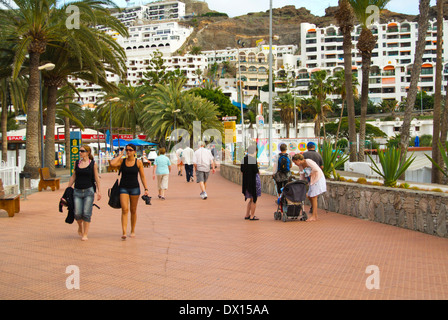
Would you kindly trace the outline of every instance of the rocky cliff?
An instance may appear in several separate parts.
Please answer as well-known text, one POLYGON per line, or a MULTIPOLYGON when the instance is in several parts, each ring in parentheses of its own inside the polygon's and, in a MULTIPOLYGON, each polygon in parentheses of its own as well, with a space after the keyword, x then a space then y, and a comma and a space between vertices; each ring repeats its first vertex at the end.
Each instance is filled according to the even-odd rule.
MULTIPOLYGON (((244 47, 254 47, 257 40, 262 39, 268 41, 269 33, 269 11, 253 13, 232 18, 224 17, 208 17, 200 16, 208 12, 215 12, 207 7, 207 3, 191 0, 183 0, 187 5, 187 14, 195 13, 194 17, 187 20, 185 23, 195 27, 195 31, 190 37, 184 47, 184 51, 189 51, 193 46, 197 46, 204 50, 215 50, 224 49, 227 47, 236 47, 238 39, 244 42, 244 47)), ((294 44, 300 47, 300 23, 305 22, 316 24, 319 28, 332 24, 337 25, 334 16, 337 7, 328 7, 324 16, 318 16, 311 14, 310 10, 303 7, 299 9, 292 5, 277 9, 273 9, 273 35, 278 35, 278 40, 274 40, 274 44, 283 45, 294 44)), ((398 13, 385 10, 381 13, 381 18, 382 22, 391 20, 400 21, 406 20, 411 21, 416 21, 417 16, 398 13)), ((444 9, 446 19, 448 19, 448 0, 445 0, 444 9)), ((430 13, 430 19, 437 17, 435 7, 432 7, 430 13)))

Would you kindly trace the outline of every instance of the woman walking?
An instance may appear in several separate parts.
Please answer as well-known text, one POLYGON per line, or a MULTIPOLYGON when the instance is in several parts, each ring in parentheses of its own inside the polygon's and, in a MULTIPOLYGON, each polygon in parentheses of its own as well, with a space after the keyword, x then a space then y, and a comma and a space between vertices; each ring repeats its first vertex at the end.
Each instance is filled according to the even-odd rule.
POLYGON ((326 180, 322 170, 317 163, 310 159, 305 159, 302 154, 297 154, 293 156, 293 162, 299 167, 301 172, 300 175, 301 179, 307 179, 309 183, 309 188, 307 196, 311 204, 310 212, 313 216, 306 221, 316 221, 318 217, 317 216, 318 208, 317 199, 318 195, 326 192, 326 180))
POLYGON ((74 191, 73 193, 74 197, 75 219, 78 224, 78 234, 83 238, 80 240, 87 241, 88 239, 88 233, 91 220, 95 191, 97 194, 97 201, 101 199, 99 176, 98 175, 98 167, 93 158, 90 146, 84 145, 79 148, 80 160, 76 161, 73 173, 68 183, 68 187, 72 187, 74 183, 74 191))
POLYGON ((247 205, 245 220, 259 220, 259 218, 255 216, 255 212, 257 200, 261 195, 261 183, 257 161, 256 156, 257 153, 256 146, 249 146, 248 153, 245 157, 241 166, 241 171, 243 175, 242 186, 242 192, 245 196, 245 200, 250 199, 247 205))
POLYGON ((125 148, 126 152, 126 158, 123 159, 124 150, 120 151, 118 156, 109 162, 113 166, 120 166, 121 174, 122 176, 120 182, 120 200, 122 211, 122 240, 126 240, 127 236, 128 214, 130 210, 131 216, 131 232, 130 234, 131 238, 135 237, 135 230, 137 218, 137 206, 140 193, 140 187, 138 179, 138 175, 140 175, 140 179, 144 187, 144 194, 148 197, 148 188, 144 173, 144 169, 142 161, 136 158, 136 146, 132 144, 128 144, 125 148))
POLYGON ((171 170, 171 162, 169 158, 165 154, 167 150, 163 147, 159 149, 159 156, 155 159, 153 167, 153 180, 157 175, 158 193, 158 198, 165 201, 165 193, 168 188, 168 182, 169 174, 171 170))

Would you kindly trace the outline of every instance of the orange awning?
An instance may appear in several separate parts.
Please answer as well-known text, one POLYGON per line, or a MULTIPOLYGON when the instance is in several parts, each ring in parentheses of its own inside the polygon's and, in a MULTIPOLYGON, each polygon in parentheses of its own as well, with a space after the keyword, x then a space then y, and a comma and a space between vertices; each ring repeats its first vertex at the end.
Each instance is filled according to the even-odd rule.
POLYGON ((426 63, 422 65, 422 68, 431 68, 434 66, 432 64, 426 63))
POLYGON ((384 70, 393 70, 396 68, 393 66, 389 65, 385 67, 384 66, 384 70))
POLYGON ((389 27, 397 26, 397 23, 392 22, 388 24, 388 28, 389 27))
POLYGON ((310 29, 306 32, 316 32, 316 29, 312 28, 314 29, 310 29))

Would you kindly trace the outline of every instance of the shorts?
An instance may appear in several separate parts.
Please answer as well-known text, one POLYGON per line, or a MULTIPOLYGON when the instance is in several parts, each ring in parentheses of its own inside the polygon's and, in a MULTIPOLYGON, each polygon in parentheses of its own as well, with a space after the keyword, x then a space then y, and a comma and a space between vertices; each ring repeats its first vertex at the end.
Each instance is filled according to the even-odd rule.
POLYGON ((163 174, 161 175, 157 175, 158 189, 161 190, 167 190, 168 188, 168 179, 169 175, 167 174, 163 174))
POLYGON ((74 216, 76 221, 82 220, 86 222, 91 222, 92 210, 94 199, 94 191, 93 187, 83 189, 74 189, 74 205, 75 209, 74 216))
POLYGON ((202 182, 207 182, 209 176, 209 172, 197 171, 196 170, 196 175, 197 183, 202 182))
POLYGON ((140 195, 140 189, 139 187, 133 188, 126 188, 120 187, 119 191, 121 195, 122 194, 126 194, 134 196, 137 195, 137 196, 140 195))

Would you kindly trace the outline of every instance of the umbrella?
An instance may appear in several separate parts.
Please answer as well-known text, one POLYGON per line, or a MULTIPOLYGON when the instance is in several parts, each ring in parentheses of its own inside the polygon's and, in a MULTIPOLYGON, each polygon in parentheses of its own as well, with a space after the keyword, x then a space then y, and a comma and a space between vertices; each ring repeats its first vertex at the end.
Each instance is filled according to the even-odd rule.
POLYGON ((158 144, 147 142, 148 141, 144 141, 140 139, 135 139, 131 140, 127 143, 131 143, 137 146, 151 146, 156 145, 158 144))
POLYGON ((114 147, 123 146, 123 147, 127 145, 128 143, 129 145, 129 142, 123 139, 114 139, 113 141, 113 145, 114 147))

